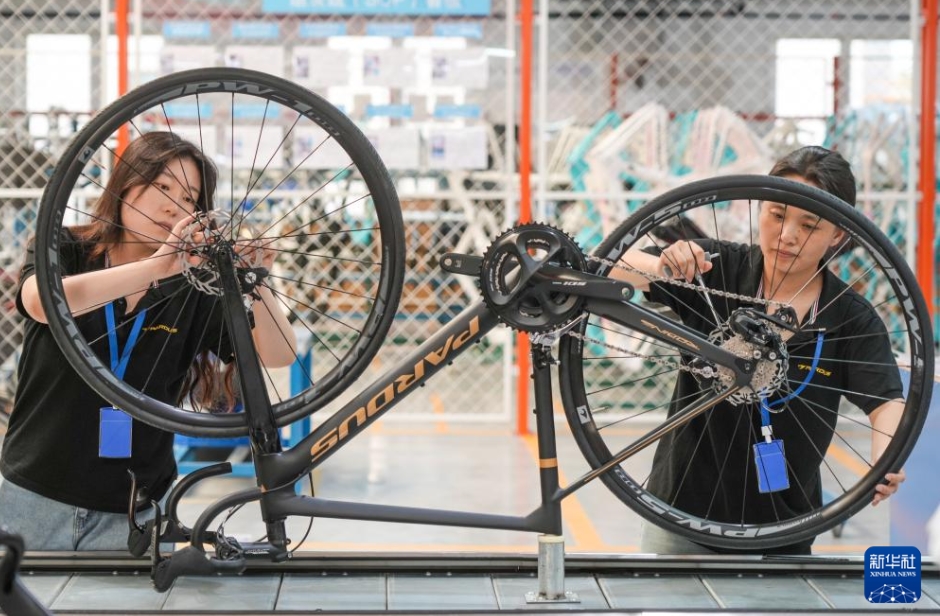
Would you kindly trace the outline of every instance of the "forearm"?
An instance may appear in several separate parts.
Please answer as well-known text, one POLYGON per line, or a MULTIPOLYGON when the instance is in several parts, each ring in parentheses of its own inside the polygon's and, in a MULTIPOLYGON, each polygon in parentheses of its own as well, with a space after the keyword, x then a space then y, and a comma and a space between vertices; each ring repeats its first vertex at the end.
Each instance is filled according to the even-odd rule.
POLYGON ((255 325, 252 333, 254 342, 260 358, 264 365, 268 367, 283 367, 292 364, 296 357, 296 337, 287 317, 269 288, 261 286, 257 288, 261 299, 254 304, 253 309, 255 325))
MULTIPOLYGON (((98 308, 115 299, 143 291, 153 283, 160 279, 162 266, 158 259, 145 259, 110 268, 65 277, 62 281, 66 299, 72 314, 77 316, 98 308)), ((24 281, 21 291, 21 300, 26 311, 34 320, 44 323, 49 322, 39 298, 37 281, 35 274, 24 281)))
POLYGON ((638 250, 629 250, 619 259, 619 264, 624 265, 639 271, 635 272, 613 267, 611 271, 611 277, 630 283, 633 287, 640 291, 648 291, 650 286, 650 279, 642 274, 660 275, 660 257, 638 250))
POLYGON ((869 420, 872 426, 871 449, 871 459, 872 463, 878 460, 890 443, 895 432, 904 410, 904 400, 893 400, 884 403, 870 413, 869 420))
MULTIPOLYGON (((888 447, 897 428, 904 410, 904 401, 899 399, 886 402, 877 408, 869 414, 869 420, 873 428, 872 433, 872 450, 871 457, 872 463, 876 462, 888 447)), ((906 475, 903 469, 898 469, 897 472, 890 472, 886 474, 883 481, 876 485, 872 502, 875 506, 895 493, 906 479, 906 475)))

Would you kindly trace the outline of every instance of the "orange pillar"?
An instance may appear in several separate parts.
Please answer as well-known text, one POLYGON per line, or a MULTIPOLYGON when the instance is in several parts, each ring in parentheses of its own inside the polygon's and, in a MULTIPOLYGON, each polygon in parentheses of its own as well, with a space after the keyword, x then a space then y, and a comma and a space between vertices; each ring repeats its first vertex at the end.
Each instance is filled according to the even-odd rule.
MULTIPOLYGON (((117 39, 118 96, 125 94, 128 89, 128 45, 129 31, 128 26, 129 0, 115 0, 115 31, 117 39)), ((127 125, 122 125, 118 131, 117 153, 122 154, 130 139, 127 125)))
POLYGON ((920 163, 919 188, 921 199, 918 215, 917 277, 927 302, 931 318, 936 313, 934 240, 935 232, 936 175, 936 134, 937 68, 938 0, 922 0, 921 63, 921 89, 920 163))
MULTIPOLYGON (((531 171, 531 121, 532 99, 532 50, 534 46, 533 33, 533 0, 521 0, 519 12, 521 30, 520 79, 521 88, 519 138, 520 161, 518 171, 520 179, 520 211, 519 222, 530 222, 532 214, 530 175, 531 171)), ((529 340, 526 334, 520 333, 516 336, 517 391, 517 434, 528 434, 530 356, 529 340)))

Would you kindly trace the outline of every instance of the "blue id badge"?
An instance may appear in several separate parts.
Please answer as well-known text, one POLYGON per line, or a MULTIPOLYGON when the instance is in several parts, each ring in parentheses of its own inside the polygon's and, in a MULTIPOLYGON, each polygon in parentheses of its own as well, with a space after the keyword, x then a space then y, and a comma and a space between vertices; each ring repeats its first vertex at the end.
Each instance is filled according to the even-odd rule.
POLYGON ((106 458, 130 458, 132 450, 131 444, 132 440, 132 418, 122 410, 111 407, 102 407, 100 411, 99 450, 99 457, 106 458))
POLYGON ((775 439, 768 442, 759 442, 753 445, 758 478, 758 485, 760 493, 769 493, 784 490, 789 487, 789 482, 782 440, 775 439))

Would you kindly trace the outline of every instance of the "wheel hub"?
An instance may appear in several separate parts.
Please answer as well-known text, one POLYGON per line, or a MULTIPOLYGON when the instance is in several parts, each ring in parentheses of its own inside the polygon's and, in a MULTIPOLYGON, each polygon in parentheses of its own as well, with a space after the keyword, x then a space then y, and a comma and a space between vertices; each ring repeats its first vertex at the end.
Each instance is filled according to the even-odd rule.
MULTIPOLYGON (((749 384, 727 398, 732 404, 756 403, 785 386, 788 355, 785 344, 777 327, 761 318, 761 314, 748 309, 736 310, 730 319, 712 332, 709 336, 709 341, 739 357, 754 360, 756 364, 749 384)), ((731 369, 719 366, 714 384, 715 390, 724 390, 732 386, 735 380, 735 374, 731 369)))
MULTIPOLYGON (((219 210, 213 210, 198 216, 181 231, 179 241, 182 247, 178 256, 184 278, 199 291, 211 295, 222 296, 222 291, 216 255, 220 251, 228 251, 238 271, 246 273, 240 279, 244 288, 246 275, 257 277, 256 272, 262 269, 262 257, 260 251, 249 251, 247 255, 240 254, 236 249, 237 239, 231 239, 233 222, 231 213, 219 210), (197 263, 192 257, 200 257, 197 263)), ((251 281, 253 286, 260 280, 251 281)))

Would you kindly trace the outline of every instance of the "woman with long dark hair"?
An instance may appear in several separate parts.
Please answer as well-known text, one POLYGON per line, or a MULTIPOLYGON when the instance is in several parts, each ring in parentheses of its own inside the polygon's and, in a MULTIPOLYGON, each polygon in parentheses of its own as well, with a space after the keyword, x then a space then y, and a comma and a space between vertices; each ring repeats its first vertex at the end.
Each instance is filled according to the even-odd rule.
MULTIPOLYGON (((181 251, 192 264, 201 261, 199 226, 212 207, 217 178, 215 166, 196 146, 169 132, 151 132, 138 137, 120 154, 103 192, 88 214, 89 223, 64 229, 59 245, 64 291, 79 328, 103 362, 112 361, 113 373, 149 396, 176 405, 187 401, 196 409, 217 411, 234 406, 236 395, 232 382, 233 356, 218 298, 192 289, 182 274, 181 251)), ((172 434, 134 420, 99 397, 68 365, 51 334, 37 289, 32 242, 19 277, 16 308, 27 319, 16 396, 0 458, 0 520, 35 550, 113 550, 126 548, 127 530, 126 512, 130 493, 129 469, 147 490, 147 499, 161 500, 176 477, 172 434)), ((253 338, 261 362, 268 367, 288 366, 295 358, 293 331, 269 290, 259 286, 253 310, 253 338)), ((269 270, 273 261, 273 250, 256 242, 245 242, 240 250, 255 253, 269 270)))

